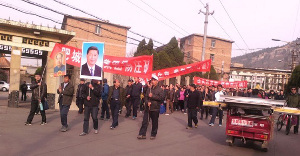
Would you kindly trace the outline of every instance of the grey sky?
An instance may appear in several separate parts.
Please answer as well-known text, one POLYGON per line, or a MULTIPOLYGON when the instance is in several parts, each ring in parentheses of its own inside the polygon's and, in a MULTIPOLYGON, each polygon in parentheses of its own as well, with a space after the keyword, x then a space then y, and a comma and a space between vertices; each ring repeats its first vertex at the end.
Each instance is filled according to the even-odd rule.
MULTIPOLYGON (((140 0, 127 0, 60 0, 64 2, 80 8, 88 12, 114 23, 132 27, 131 30, 152 38, 163 43, 167 43, 173 36, 180 38, 192 33, 198 33, 203 34, 204 14, 198 14, 200 9, 204 10, 204 7, 199 0, 143 0, 145 3, 140 0), (172 23, 165 19, 146 5, 148 4, 173 22, 172 23), (145 10, 160 20, 165 22, 168 26, 136 7, 136 5, 145 10), (181 27, 184 31, 177 27, 173 23, 181 27), (173 27, 172 30, 169 26, 173 27)), ((221 0, 244 39, 250 49, 263 48, 281 45, 285 43, 271 41, 272 37, 287 41, 291 41, 300 36, 300 19, 297 19, 297 12, 299 8, 299 0, 290 0, 286 1, 278 0, 221 0)), ((231 38, 228 37, 212 17, 209 17, 208 31, 208 35, 220 37, 227 39, 231 39, 237 43, 233 45, 232 56, 240 55, 246 52, 253 52, 250 50, 243 51, 238 49, 237 45, 242 49, 248 49, 242 40, 223 8, 219 0, 201 0, 204 3, 209 2, 210 9, 215 11, 214 16, 231 38)), ((0 6, 1 10, 0 18, 9 18, 13 20, 38 24, 47 25, 53 27, 55 23, 36 17, 28 15, 0 6)), ((2 0, 1 3, 8 3, 20 8, 62 21, 62 16, 25 3, 20 0, 2 0)), ((79 16, 89 17, 89 16, 56 3, 51 0, 32 0, 68 14, 79 16)), ((129 32, 128 36, 141 40, 142 38, 129 32)), ((133 50, 135 46, 127 45, 127 53, 133 50)), ((154 44, 160 47, 160 44, 154 44)))

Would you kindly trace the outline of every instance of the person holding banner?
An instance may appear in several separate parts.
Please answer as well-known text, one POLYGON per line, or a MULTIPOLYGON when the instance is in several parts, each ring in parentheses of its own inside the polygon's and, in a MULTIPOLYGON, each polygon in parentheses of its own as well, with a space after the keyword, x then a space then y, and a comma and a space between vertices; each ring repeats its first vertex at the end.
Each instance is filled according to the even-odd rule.
POLYGON ((98 108, 101 96, 101 87, 98 83, 99 80, 92 80, 91 83, 86 83, 86 86, 84 90, 83 89, 84 105, 85 106, 84 113, 84 117, 83 132, 79 135, 81 136, 88 135, 89 123, 90 116, 92 116, 93 122, 94 133, 97 134, 98 134, 98 117, 97 119, 98 113, 98 108))
POLYGON ((125 102, 125 92, 123 88, 121 87, 120 86, 120 81, 117 79, 113 81, 114 85, 109 88, 108 100, 108 104, 110 105, 112 117, 113 121, 112 120, 112 125, 109 127, 112 129, 116 128, 118 125, 118 118, 120 106, 123 106, 125 102))
MULTIPOLYGON (((223 112, 222 108, 220 106, 218 107, 212 107, 212 115, 211 119, 209 123, 209 126, 214 126, 214 124, 217 114, 219 115, 219 126, 222 126, 223 112)), ((225 95, 225 93, 223 91, 222 85, 218 85, 217 87, 217 91, 214 95, 214 99, 215 101, 219 101, 220 103, 220 99, 221 95, 225 95)))
POLYGON ((157 76, 153 74, 152 76, 151 83, 153 85, 149 87, 146 92, 145 97, 146 108, 145 108, 143 120, 142 125, 140 129, 139 134, 137 137, 137 139, 146 139, 146 135, 147 129, 149 122, 149 118, 150 118, 152 122, 152 126, 151 135, 150 139, 153 140, 156 138, 158 127, 158 122, 160 107, 161 104, 164 100, 164 94, 162 88, 159 87, 158 82, 158 78, 157 76))
POLYGON ((70 107, 70 106, 72 102, 74 91, 74 86, 70 83, 71 75, 68 74, 64 76, 64 82, 62 83, 61 84, 57 90, 57 92, 59 95, 59 100, 58 98, 60 111, 61 122, 62 126, 60 130, 62 132, 66 132, 68 129, 67 118, 70 107))
POLYGON ((191 84, 190 87, 189 96, 187 101, 188 115, 188 127, 187 125, 186 129, 191 129, 192 127, 192 121, 194 122, 195 126, 196 129, 198 126, 197 112, 200 107, 200 93, 196 90, 196 86, 195 84, 191 84))
MULTIPOLYGON (((26 123, 25 121, 25 125, 31 125, 31 123, 34 117, 35 112, 37 109, 41 109, 39 106, 40 103, 42 103, 43 108, 46 100, 47 94, 47 86, 42 80, 41 82, 42 75, 41 73, 37 73, 36 71, 35 76, 35 81, 33 81, 30 87, 31 91, 32 89, 31 106, 30 112, 29 114, 26 123)), ((44 108, 43 110, 39 111, 41 112, 42 120, 41 125, 43 125, 47 124, 46 121, 46 116, 44 108)))

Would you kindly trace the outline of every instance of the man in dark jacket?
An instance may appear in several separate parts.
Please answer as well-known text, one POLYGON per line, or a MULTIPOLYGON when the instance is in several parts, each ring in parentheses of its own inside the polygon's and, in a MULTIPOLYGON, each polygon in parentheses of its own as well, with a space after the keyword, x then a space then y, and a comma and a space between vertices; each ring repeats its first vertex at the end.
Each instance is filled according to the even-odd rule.
POLYGON ((105 120, 109 120, 110 118, 110 116, 109 107, 107 103, 109 90, 109 87, 107 83, 107 79, 103 79, 103 89, 101 97, 102 95, 102 100, 101 115, 100 120, 104 120, 104 118, 104 117, 106 113, 106 118, 105 120))
POLYGON ((125 106, 127 111, 125 117, 126 118, 128 118, 131 114, 132 100, 131 101, 132 87, 132 80, 128 80, 128 84, 125 89, 126 97, 126 101, 125 106))
MULTIPOLYGON (((33 81, 30 87, 32 91, 31 106, 30 112, 27 119, 27 122, 25 122, 25 125, 31 125, 31 123, 32 121, 36 110, 39 109, 39 106, 41 102, 43 107, 45 106, 45 102, 47 95, 47 85, 42 81, 41 80, 41 73, 35 73, 35 81, 33 81)), ((44 108, 43 110, 39 111, 41 112, 42 120, 41 125, 45 125, 46 123, 46 116, 44 108)))
POLYGON ((119 110, 121 105, 124 105, 125 101, 125 91, 121 86, 120 88, 120 83, 117 79, 113 81, 114 85, 109 88, 108 100, 108 104, 110 104, 111 111, 112 115, 112 120, 113 118, 112 125, 109 127, 112 129, 116 128, 118 125, 118 120, 119 110))
POLYGON ((141 97, 140 99, 142 90, 142 85, 139 81, 139 77, 135 77, 134 80, 135 82, 132 86, 132 94, 131 94, 133 109, 133 120, 136 119, 137 115, 137 111, 140 103, 141 97))
POLYGON ((187 114, 187 102, 189 95, 190 90, 190 86, 188 84, 187 87, 184 93, 184 98, 185 96, 184 101, 184 114, 187 114))
POLYGON ((200 93, 196 90, 196 86, 195 84, 191 84, 190 86, 190 90, 187 102, 188 114, 188 127, 187 125, 186 129, 191 129, 192 127, 192 120, 194 123, 196 128, 198 127, 197 110, 199 109, 200 105, 200 93))
MULTIPOLYGON (((287 105, 288 107, 297 108, 299 109, 300 107, 300 96, 297 92, 297 88, 295 87, 291 87, 291 92, 287 97, 287 105)), ((294 133, 297 134, 298 134, 299 122, 299 115, 295 116, 297 117, 297 124, 298 125, 294 126, 294 133)))
POLYGON ((27 89, 27 85, 25 80, 22 85, 20 87, 22 93, 21 100, 22 101, 26 101, 27 96, 26 98, 27 89))
POLYGON ((80 79, 80 84, 78 86, 76 94, 76 104, 79 109, 78 113, 81 114, 83 113, 83 106, 84 102, 83 91, 85 90, 85 86, 87 86, 83 83, 85 83, 85 79, 80 79))
POLYGON ((158 78, 156 75, 152 75, 152 80, 151 84, 152 84, 148 89, 145 96, 146 110, 145 108, 144 115, 142 125, 139 132, 138 139, 146 139, 146 134, 149 121, 149 116, 152 122, 152 128, 151 135, 150 139, 152 140, 156 138, 158 127, 158 121, 160 106, 162 103, 164 99, 163 90, 158 85, 158 78))
POLYGON ((90 116, 92 116, 93 122, 94 133, 97 134, 98 134, 98 119, 97 117, 98 113, 98 109, 100 101, 101 95, 101 87, 98 83, 98 80, 92 80, 91 83, 86 83, 86 86, 84 92, 83 90, 84 104, 85 108, 84 113, 84 117, 83 132, 79 135, 82 136, 88 134, 90 116))
POLYGON ((72 102, 74 91, 74 87, 70 82, 71 76, 68 74, 64 76, 64 82, 62 83, 61 84, 57 90, 57 92, 59 95, 59 100, 58 98, 60 110, 61 122, 62 126, 60 130, 61 132, 65 132, 68 130, 67 117, 70 107, 70 106, 72 102))
POLYGON ((275 100, 285 100, 285 97, 283 91, 284 90, 280 90, 277 95, 276 94, 275 100))

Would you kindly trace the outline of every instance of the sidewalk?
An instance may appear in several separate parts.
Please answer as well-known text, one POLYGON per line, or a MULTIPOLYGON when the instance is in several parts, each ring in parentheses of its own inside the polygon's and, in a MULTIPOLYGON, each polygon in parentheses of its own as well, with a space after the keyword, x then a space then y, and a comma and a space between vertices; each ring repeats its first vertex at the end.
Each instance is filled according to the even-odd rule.
MULTIPOLYGON (((120 155, 127 155, 131 156, 140 155, 162 155, 166 156, 171 155, 187 156, 212 155, 293 155, 300 152, 298 147, 300 142, 299 137, 293 134, 286 136, 283 132, 274 134, 274 139, 271 143, 269 152, 265 153, 258 150, 259 146, 257 144, 243 145, 239 140, 234 147, 229 147, 225 141, 225 120, 222 127, 217 126, 211 127, 207 126, 208 120, 199 120, 199 125, 198 129, 186 130, 187 116, 179 112, 169 115, 171 116, 160 115, 159 120, 159 126, 157 138, 154 141, 149 139, 151 124, 149 126, 146 140, 137 140, 138 133, 142 120, 142 113, 138 113, 138 117, 135 121, 130 118, 124 118, 124 112, 119 118, 119 125, 115 130, 110 130, 111 121, 105 121, 99 120, 99 134, 94 134, 92 130, 87 136, 78 136, 82 131, 83 119, 83 115, 78 115, 76 111, 69 111, 68 121, 70 127, 69 131, 64 133, 59 131, 60 127, 61 129, 59 111, 49 110, 46 112, 48 125, 40 126, 41 119, 41 115, 36 115, 33 120, 33 126, 24 126, 30 109, 25 107, 17 108, 8 108, 2 105, 0 112, 0 155, 7 156, 28 156, 32 155, 47 156, 55 156, 66 155, 64 156, 109 155, 113 156, 120 155)), ((90 119, 90 129, 92 129, 92 121, 90 119)), ((8 101, 0 100, 1 104, 8 101)))

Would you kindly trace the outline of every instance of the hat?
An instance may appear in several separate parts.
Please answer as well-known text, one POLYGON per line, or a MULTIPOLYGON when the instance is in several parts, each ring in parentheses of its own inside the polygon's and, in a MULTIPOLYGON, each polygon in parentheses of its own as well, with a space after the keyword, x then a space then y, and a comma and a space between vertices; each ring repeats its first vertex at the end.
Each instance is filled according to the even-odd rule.
POLYGON ((81 78, 80 81, 85 81, 85 79, 81 78))
POLYGON ((158 77, 154 74, 152 74, 152 79, 158 80, 158 77))
POLYGON ((190 84, 190 87, 196 88, 196 85, 194 84, 190 84))

